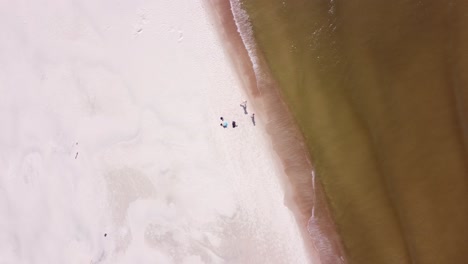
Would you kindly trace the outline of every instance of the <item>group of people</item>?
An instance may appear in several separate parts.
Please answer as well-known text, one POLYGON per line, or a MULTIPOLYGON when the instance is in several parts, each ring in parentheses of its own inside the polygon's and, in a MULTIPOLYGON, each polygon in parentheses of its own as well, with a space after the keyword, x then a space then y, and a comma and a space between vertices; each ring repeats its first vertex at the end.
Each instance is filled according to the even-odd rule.
MULTIPOLYGON (((220 117, 221 122, 222 121, 220 125, 221 126, 224 128, 227 128, 228 126, 228 122, 226 120, 225 121, 223 117, 220 117)), ((237 127, 237 123, 234 121, 232 121, 232 126, 233 128, 237 127)))
MULTIPOLYGON (((225 117, 220 117, 221 122, 220 125, 221 126, 224 128, 227 128, 229 124, 224 118, 225 117)), ((245 101, 240 104, 240 105, 243 109, 244 110, 244 114, 248 115, 247 108, 247 101, 245 101)), ((251 118, 253 124, 255 127, 255 115, 256 114, 252 113, 251 118)), ((238 127, 238 123, 237 125, 236 121, 232 121, 232 127, 234 128, 238 127)))

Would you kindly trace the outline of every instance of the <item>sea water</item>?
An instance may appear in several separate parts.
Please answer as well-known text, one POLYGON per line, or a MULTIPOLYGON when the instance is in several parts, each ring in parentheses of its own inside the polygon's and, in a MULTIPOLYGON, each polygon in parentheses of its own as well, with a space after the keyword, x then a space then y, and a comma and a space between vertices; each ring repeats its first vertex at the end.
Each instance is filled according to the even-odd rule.
MULTIPOLYGON (((467 158, 468 92, 467 88, 468 50, 468 33, 466 29, 468 5, 463 1, 367 0, 345 1, 298 0, 294 1, 245 0, 230 2, 256 77, 256 90, 259 95, 268 93, 268 89, 276 89, 303 135, 292 140, 304 140, 308 155, 319 183, 323 186, 326 199, 350 263, 461 263, 464 257, 463 247, 468 245, 468 205, 462 201, 468 198, 467 158)), ((298 177, 290 177, 291 184, 302 183, 293 196, 304 214, 311 213, 314 207, 314 191, 310 173, 295 172, 298 177)), ((283 124, 285 128, 289 123, 271 123, 270 133, 283 124)), ((275 142, 290 140, 291 134, 274 138, 275 142)), ((272 113, 276 109, 272 106, 267 112, 272 113)))

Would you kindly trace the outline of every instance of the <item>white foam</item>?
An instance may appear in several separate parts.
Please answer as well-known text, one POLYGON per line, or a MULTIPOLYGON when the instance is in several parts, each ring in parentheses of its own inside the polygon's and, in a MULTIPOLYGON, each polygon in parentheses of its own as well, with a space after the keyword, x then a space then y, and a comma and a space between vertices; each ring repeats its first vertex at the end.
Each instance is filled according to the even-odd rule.
POLYGON ((259 63, 259 59, 257 53, 257 49, 255 41, 253 34, 252 26, 248 15, 246 11, 242 7, 242 3, 238 0, 230 0, 231 8, 234 18, 237 29, 240 35, 244 45, 247 51, 252 64, 256 79, 257 79, 257 85, 261 78, 263 77, 259 63))

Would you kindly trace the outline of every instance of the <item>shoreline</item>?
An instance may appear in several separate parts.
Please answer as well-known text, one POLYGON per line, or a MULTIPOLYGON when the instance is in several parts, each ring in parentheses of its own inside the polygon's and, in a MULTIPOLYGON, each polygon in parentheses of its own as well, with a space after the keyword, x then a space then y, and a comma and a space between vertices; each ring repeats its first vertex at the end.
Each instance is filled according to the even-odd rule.
MULTIPOLYGON (((211 0, 206 0, 211 18, 215 23, 216 30, 224 45, 224 49, 248 96, 250 101, 257 108, 257 115, 263 122, 273 151, 284 176, 281 180, 285 193, 284 204, 292 211, 301 233, 304 246, 308 251, 310 260, 318 260, 322 263, 346 263, 343 247, 337 232, 320 182, 315 181, 313 167, 309 158, 309 154, 305 146, 305 140, 288 107, 284 101, 276 82, 272 78, 262 56, 257 51, 253 43, 246 43, 245 34, 252 34, 246 31, 250 25, 247 17, 243 14, 237 14, 233 11, 232 2, 211 0)), ((234 1, 238 12, 242 10, 239 2, 234 1)))
MULTIPOLYGON (((270 149, 270 143, 264 132, 261 117, 256 127, 238 105, 247 97, 230 63, 202 2, 160 1, 109 3, 84 2, 81 11, 70 1, 64 1, 62 5, 32 5, 28 7, 11 2, 6 7, 14 12, 3 18, 5 33, 11 37, 1 46, 5 49, 2 82, 6 84, 3 100, 6 104, 0 116, 8 126, 0 135, 0 141, 5 147, 0 150, 0 170, 8 172, 0 178, 4 198, 0 210, 6 216, 0 222, 4 236, 0 240, 0 262, 17 263, 191 263, 308 263, 307 253, 292 212, 283 205, 284 192, 280 180, 281 173, 270 149), (238 123, 239 128, 222 129, 218 124, 220 116, 238 123), (15 23, 19 17, 27 18, 31 23, 15 23)), ((256 111, 255 106, 249 103, 249 113, 256 111)))

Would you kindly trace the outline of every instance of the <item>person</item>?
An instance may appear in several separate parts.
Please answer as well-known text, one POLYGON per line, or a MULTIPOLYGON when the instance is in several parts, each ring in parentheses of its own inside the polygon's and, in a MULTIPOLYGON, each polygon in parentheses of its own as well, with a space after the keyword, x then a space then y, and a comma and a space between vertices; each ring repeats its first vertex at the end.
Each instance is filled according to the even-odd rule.
POLYGON ((222 121, 220 124, 220 126, 224 127, 222 128, 227 128, 228 126, 228 122, 223 119, 225 118, 221 117, 220 118, 221 122, 222 121))
POLYGON ((243 109, 244 110, 244 114, 248 115, 246 114, 248 114, 247 109, 247 101, 245 101, 240 104, 240 105, 243 109))
POLYGON ((254 126, 256 125, 255 118, 255 114, 253 113, 252 112, 251 119, 254 126))
POLYGON ((237 127, 237 125, 235 121, 232 121, 232 126, 233 128, 237 127))

